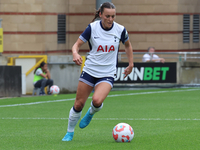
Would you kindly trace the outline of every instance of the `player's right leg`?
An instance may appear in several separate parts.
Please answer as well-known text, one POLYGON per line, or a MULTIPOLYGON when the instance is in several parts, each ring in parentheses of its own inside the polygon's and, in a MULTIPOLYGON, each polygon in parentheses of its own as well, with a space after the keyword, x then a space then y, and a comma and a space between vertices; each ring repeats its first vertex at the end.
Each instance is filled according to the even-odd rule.
POLYGON ((47 81, 48 80, 44 78, 38 81, 34 84, 34 87, 39 88, 40 88, 40 93, 38 94, 43 95, 45 95, 44 89, 47 81))
POLYGON ((62 140, 63 141, 71 141, 73 138, 74 133, 74 129, 79 119, 80 119, 82 110, 88 97, 92 91, 93 89, 93 87, 81 81, 80 80, 78 86, 77 90, 76 99, 74 105, 71 109, 69 115, 68 126, 67 133, 62 140))
POLYGON ((42 79, 41 80, 41 93, 39 94, 44 95, 45 95, 44 89, 46 85, 47 81, 47 80, 48 79, 44 78, 42 79))

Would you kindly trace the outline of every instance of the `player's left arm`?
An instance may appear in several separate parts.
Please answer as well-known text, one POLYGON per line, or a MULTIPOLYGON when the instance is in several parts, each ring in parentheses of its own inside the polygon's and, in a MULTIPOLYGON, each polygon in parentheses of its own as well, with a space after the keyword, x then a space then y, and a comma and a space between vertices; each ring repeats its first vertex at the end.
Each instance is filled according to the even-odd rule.
POLYGON ((129 39, 124 43, 125 47, 125 51, 128 59, 129 65, 126 69, 125 69, 123 74, 125 75, 124 78, 126 78, 128 74, 130 74, 132 71, 133 65, 134 67, 133 61, 133 57, 132 46, 129 39))
POLYGON ((49 78, 50 80, 51 76, 49 70, 47 68, 46 72, 48 80, 49 78))

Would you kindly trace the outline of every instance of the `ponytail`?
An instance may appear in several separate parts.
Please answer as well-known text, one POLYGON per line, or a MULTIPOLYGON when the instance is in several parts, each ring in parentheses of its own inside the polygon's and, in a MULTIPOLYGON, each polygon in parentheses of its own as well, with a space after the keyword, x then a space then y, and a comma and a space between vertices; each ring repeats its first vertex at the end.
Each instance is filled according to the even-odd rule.
POLYGON ((100 11, 102 15, 102 12, 103 14, 104 8, 115 9, 115 5, 113 3, 109 2, 104 2, 106 3, 101 4, 100 8, 97 10, 96 11, 95 15, 92 21, 93 23, 97 18, 101 17, 99 15, 100 11))
POLYGON ((101 7, 96 11, 95 16, 92 21, 93 23, 97 18, 101 17, 99 16, 100 10, 101 7))
POLYGON ((38 68, 41 68, 42 67, 47 63, 43 62, 37 67, 36 68, 34 71, 34 75, 38 68))

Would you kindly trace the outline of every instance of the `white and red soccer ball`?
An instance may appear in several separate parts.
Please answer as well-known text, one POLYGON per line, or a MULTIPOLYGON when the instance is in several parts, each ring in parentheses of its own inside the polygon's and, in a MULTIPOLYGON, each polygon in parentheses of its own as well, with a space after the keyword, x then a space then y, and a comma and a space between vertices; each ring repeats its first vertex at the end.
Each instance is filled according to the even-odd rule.
POLYGON ((53 85, 52 87, 51 85, 50 92, 50 93, 54 95, 59 94, 60 90, 58 86, 57 85, 53 85))
POLYGON ((134 132, 132 128, 129 124, 125 123, 120 123, 118 124, 113 128, 113 132, 112 132, 114 140, 117 142, 129 142, 133 139, 134 135, 134 132))

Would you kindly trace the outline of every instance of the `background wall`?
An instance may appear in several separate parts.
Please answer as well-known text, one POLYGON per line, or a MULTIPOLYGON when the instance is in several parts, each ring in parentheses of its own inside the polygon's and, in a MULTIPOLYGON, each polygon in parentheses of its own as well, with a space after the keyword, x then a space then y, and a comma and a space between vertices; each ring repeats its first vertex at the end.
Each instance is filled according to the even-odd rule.
POLYGON ((68 12, 69 4, 68 0, 50 0, 52 1, 46 0, 0 0, 0 16, 3 20, 2 24, 4 31, 4 48, 5 54, 11 54, 15 53, 19 54, 23 53, 30 54, 38 54, 45 53, 49 51, 66 50, 66 44, 57 44, 57 15, 61 13, 61 14, 65 14, 68 12))
POLYGON ((59 55, 55 56, 49 56, 48 59, 48 67, 50 71, 51 77, 54 81, 54 84, 59 86, 61 93, 75 92, 77 90, 77 86, 79 81, 78 79, 79 79, 81 72, 81 67, 76 65, 74 64, 76 63, 72 63, 72 56, 62 56, 59 55))
MULTIPOLYGON (((2 24, 4 31, 4 54, 71 54, 70 49, 79 36, 91 21, 93 18, 96 6, 96 0, 15 0, 0 0, 0 16, 3 20, 2 24), (57 44, 57 14, 66 14, 66 44, 57 44)), ((111 0, 116 6, 117 14, 116 21, 125 26, 129 33, 130 38, 134 51, 140 51, 138 52, 146 51, 147 47, 151 46, 155 46, 158 51, 200 51, 200 43, 192 43, 192 36, 193 14, 200 14, 200 1, 198 0, 151 0, 111 0), (183 14, 190 14, 190 29, 191 33, 190 38, 190 43, 183 43, 182 39, 183 23, 183 14)), ((81 49, 82 55, 89 51, 86 43, 81 49)), ((119 51, 123 51, 123 46, 121 46, 119 51)))

